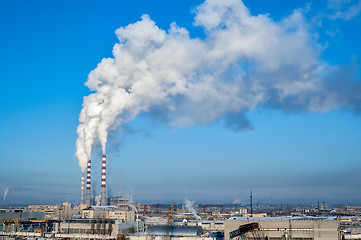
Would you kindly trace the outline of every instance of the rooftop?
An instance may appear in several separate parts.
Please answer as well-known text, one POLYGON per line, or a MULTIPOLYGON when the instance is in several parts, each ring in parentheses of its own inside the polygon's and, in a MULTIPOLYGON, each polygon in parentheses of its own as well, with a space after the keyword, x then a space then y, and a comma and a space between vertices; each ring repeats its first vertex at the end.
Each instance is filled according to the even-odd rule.
POLYGON ((96 211, 100 210, 107 211, 114 210, 118 210, 118 207, 114 206, 90 206, 84 209, 85 210, 96 210, 96 211))
POLYGON ((290 221, 288 220, 296 221, 298 220, 303 221, 301 220, 315 221, 319 220, 326 221, 333 221, 337 220, 337 217, 294 217, 249 217, 233 216, 226 220, 229 221, 290 221))

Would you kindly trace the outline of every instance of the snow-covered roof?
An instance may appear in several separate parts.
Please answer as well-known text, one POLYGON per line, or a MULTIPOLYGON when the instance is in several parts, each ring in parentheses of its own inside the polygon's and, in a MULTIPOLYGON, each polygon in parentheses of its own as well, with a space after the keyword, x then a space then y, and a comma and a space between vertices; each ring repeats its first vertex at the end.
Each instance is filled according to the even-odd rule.
POLYGON ((333 220, 337 220, 337 217, 311 217, 313 216, 307 217, 308 216, 304 217, 245 217, 233 216, 226 220, 229 221, 280 221, 299 220, 326 220, 330 221, 333 220))
POLYGON ((169 226, 169 227, 165 225, 154 225, 148 227, 146 233, 149 236, 166 236, 168 230, 169 235, 172 236, 195 237, 202 235, 203 231, 201 227, 193 226, 169 226))
POLYGON ((165 221, 166 219, 158 217, 148 217, 144 218, 146 221, 165 221))
POLYGON ((85 209, 83 210, 93 210, 97 211, 101 210, 106 211, 114 210, 118 210, 119 208, 115 206, 90 206, 85 209))
POLYGON ((212 223, 222 224, 225 222, 222 220, 201 220, 200 222, 205 224, 212 223))

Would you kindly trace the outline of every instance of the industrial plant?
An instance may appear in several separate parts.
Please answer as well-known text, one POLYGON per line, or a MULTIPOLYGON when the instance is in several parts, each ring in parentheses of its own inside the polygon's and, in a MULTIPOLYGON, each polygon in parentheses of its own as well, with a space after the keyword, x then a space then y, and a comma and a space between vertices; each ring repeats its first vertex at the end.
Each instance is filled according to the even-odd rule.
POLYGON ((293 206, 252 205, 252 192, 249 203, 219 204, 199 204, 186 199, 184 203, 160 204, 148 204, 132 202, 131 198, 122 196, 114 197, 107 197, 106 184, 106 155, 102 155, 100 201, 91 196, 91 160, 87 162, 86 177, 86 189, 84 189, 85 182, 84 173, 81 177, 81 185, 80 204, 74 206, 69 202, 64 202, 60 205, 29 205, 23 208, 6 208, 0 209, 0 240, 31 239, 87 239, 170 240, 252 240, 324 240, 361 239, 361 235, 358 231, 361 225, 361 208, 356 207, 340 208, 327 208, 325 203, 314 206, 293 206))

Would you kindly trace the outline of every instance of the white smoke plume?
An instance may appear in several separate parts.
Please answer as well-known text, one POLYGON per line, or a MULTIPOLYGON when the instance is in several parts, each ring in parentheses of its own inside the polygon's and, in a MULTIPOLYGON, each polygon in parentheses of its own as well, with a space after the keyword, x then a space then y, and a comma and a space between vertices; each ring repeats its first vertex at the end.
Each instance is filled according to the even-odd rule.
POLYGON ((129 199, 127 203, 129 207, 131 207, 137 214, 138 212, 138 211, 136 207, 134 206, 134 202, 132 198, 132 195, 129 195, 129 199))
POLYGON ((206 35, 204 39, 191 37, 186 29, 173 22, 167 31, 159 28, 147 15, 143 15, 140 21, 115 30, 119 41, 113 48, 113 58, 104 58, 89 75, 86 84, 93 93, 85 97, 79 119, 80 123, 77 130, 76 155, 83 173, 90 158, 93 145, 99 142, 105 154, 108 133, 133 119, 141 112, 148 112, 150 116, 158 117, 177 127, 195 124, 208 124, 223 118, 226 126, 236 131, 252 128, 244 114, 258 106, 267 106, 288 111, 301 110, 324 112, 337 107, 349 107, 359 111, 361 107, 361 85, 341 69, 329 65, 320 59, 321 48, 307 28, 307 24, 301 11, 296 10, 289 16, 277 22, 266 15, 252 16, 241 0, 207 0, 196 8, 194 25, 203 28, 206 35))
POLYGON ((5 201, 7 196, 10 193, 8 192, 17 191, 27 191, 28 189, 20 185, 16 185, 16 184, 14 185, 9 185, 9 186, 5 188, 3 196, 3 201, 5 201))
POLYGON ((95 199, 95 206, 100 206, 101 199, 101 195, 100 194, 96 196, 95 199))
POLYGON ((9 186, 8 188, 7 186, 4 191, 3 200, 4 202, 6 198, 6 197, 8 194, 10 190, 9 186))
POLYGON ((185 206, 188 210, 189 211, 191 212, 196 219, 201 220, 201 218, 196 212, 196 211, 193 206, 194 204, 195 203, 189 200, 190 199, 185 199, 185 206))

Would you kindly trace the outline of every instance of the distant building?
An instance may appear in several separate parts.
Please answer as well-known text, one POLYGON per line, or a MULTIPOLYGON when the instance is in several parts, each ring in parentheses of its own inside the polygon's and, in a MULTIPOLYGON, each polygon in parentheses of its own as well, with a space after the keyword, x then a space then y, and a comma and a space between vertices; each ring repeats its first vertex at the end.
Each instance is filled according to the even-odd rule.
POLYGON ((31 212, 44 212, 45 214, 45 218, 49 220, 63 220, 71 218, 72 211, 71 207, 71 203, 65 202, 64 201, 63 205, 29 205, 28 208, 31 212))
POLYGON ((109 205, 113 206, 117 206, 120 209, 124 210, 128 210, 129 206, 128 204, 129 202, 129 198, 127 197, 120 196, 116 197, 112 197, 108 198, 109 205))
POLYGON ((108 219, 116 219, 121 220, 125 222, 131 222, 135 221, 135 211, 121 210, 118 207, 114 206, 90 206, 82 210, 82 218, 89 219, 97 219, 101 218, 108 219))
POLYGON ((151 210, 151 206, 150 204, 146 204, 136 203, 135 205, 139 212, 143 213, 144 215, 149 214, 151 210))
POLYGON ((240 214, 247 214, 247 208, 240 208, 239 211, 240 214))

